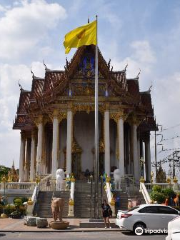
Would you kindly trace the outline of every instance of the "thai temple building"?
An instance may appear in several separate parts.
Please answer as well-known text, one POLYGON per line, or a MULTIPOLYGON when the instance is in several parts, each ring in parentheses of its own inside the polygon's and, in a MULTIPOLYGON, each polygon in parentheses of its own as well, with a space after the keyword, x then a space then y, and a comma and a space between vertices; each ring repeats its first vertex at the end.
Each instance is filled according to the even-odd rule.
MULTIPOLYGON (((20 130, 21 140, 19 166, 19 182, 34 181, 36 176, 44 176, 50 174, 55 178, 57 169, 61 168, 68 174, 73 173, 75 179, 83 179, 85 172, 89 172, 93 175, 94 170, 95 148, 94 144, 95 130, 95 47, 91 45, 80 47, 76 52, 70 62, 66 61, 65 66, 63 70, 50 70, 45 65, 45 78, 39 78, 33 74, 32 81, 32 85, 30 90, 25 90, 21 87, 18 107, 13 129, 20 130)), ((106 173, 109 177, 113 172, 115 168, 120 169, 121 177, 132 174, 137 182, 142 175, 143 167, 146 176, 146 180, 150 182, 151 174, 150 132, 156 130, 156 123, 154 117, 154 112, 152 107, 150 90, 144 92, 140 92, 139 87, 139 75, 137 78, 127 79, 126 74, 126 68, 118 71, 114 71, 110 63, 105 61, 99 49, 98 53, 99 95, 99 171, 100 175, 106 173)))

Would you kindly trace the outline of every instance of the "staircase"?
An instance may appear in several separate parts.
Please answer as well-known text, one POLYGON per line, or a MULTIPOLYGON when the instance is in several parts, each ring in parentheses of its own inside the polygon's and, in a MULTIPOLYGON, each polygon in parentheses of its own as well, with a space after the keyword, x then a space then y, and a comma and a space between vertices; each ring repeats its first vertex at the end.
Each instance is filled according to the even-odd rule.
POLYGON ((145 201, 143 196, 141 192, 137 191, 133 191, 135 190, 129 192, 125 191, 113 191, 113 193, 115 197, 115 198, 119 198, 120 199, 119 203, 120 204, 116 203, 116 213, 119 210, 127 210, 128 208, 128 199, 136 199, 136 197, 139 199, 141 204, 145 204, 145 201))
MULTIPOLYGON (((90 218, 94 217, 94 183, 87 183, 87 181, 77 180, 75 184, 74 201, 74 217, 77 218, 90 218)), ((52 217, 51 206, 51 200, 53 193, 52 191, 40 191, 38 195, 38 199, 34 210, 34 215, 41 217, 51 218, 52 217)), ((114 196, 115 198, 119 197, 120 199, 120 204, 116 203, 116 213, 119 209, 122 210, 127 210, 128 208, 128 199, 135 199, 136 195, 141 201, 141 204, 145 203, 142 193, 141 193, 136 189, 132 191, 127 191, 124 184, 122 191, 113 191, 114 196)), ((69 191, 55 191, 54 194, 55 197, 64 198, 65 200, 63 215, 63 218, 68 217, 69 197, 70 194, 69 191)), ((101 184, 99 184, 99 216, 101 216, 101 206, 103 199, 107 199, 106 193, 105 192, 103 188, 102 193, 101 195, 101 184)))
POLYGON ((128 196, 126 192, 118 191, 114 191, 113 194, 115 198, 119 198, 121 200, 118 202, 116 202, 115 208, 116 212, 119 210, 127 210, 128 204, 128 196))
MULTIPOLYGON (((74 204, 75 217, 78 218, 92 218, 94 215, 94 184, 92 184, 92 190, 91 189, 91 183, 88 183, 84 181, 77 181, 75 187, 75 197, 74 201, 75 205, 74 204), (92 191, 92 193, 90 192, 92 191)), ((102 197, 101 194, 101 184, 99 184, 99 214, 101 217, 101 209, 102 199, 106 199, 106 195, 103 188, 102 197)))
MULTIPOLYGON (((38 199, 36 204, 35 207, 34 211, 34 215, 37 215, 39 217, 52 218, 51 203, 51 201, 53 193, 52 191, 40 191, 38 195, 38 199)), ((54 193, 54 197, 63 198, 64 198, 65 202, 64 204, 63 217, 67 217, 68 215, 68 208, 69 196, 69 192, 67 191, 55 191, 54 193)))
POLYGON ((121 178, 121 191, 113 191, 113 194, 115 198, 119 198, 119 202, 116 202, 116 212, 119 210, 127 210, 128 208, 128 199, 135 200, 137 197, 139 201, 140 199, 141 204, 144 204, 145 202, 144 198, 141 192, 139 192, 140 186, 139 187, 139 182, 135 181, 133 175, 128 175, 123 178, 121 178))

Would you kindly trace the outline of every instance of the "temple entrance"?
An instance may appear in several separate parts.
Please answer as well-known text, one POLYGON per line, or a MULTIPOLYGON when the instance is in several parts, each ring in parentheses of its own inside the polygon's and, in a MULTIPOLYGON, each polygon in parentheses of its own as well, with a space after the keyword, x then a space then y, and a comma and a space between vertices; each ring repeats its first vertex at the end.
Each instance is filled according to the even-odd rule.
MULTIPOLYGON (((104 146, 104 142, 102 138, 101 137, 99 144, 99 176, 103 175, 105 171, 104 155, 105 148, 104 146)), ((95 150, 93 147, 92 151, 93 155, 93 159, 95 159, 95 150)), ((94 173, 94 166, 93 168, 93 175, 94 173)))
POLYGON ((75 178, 75 179, 79 179, 81 174, 82 169, 81 168, 81 158, 82 150, 78 143, 77 142, 75 138, 74 139, 72 147, 72 172, 75 178))
POLYGON ((79 153, 73 153, 72 156, 72 172, 75 178, 75 179, 79 179, 80 178, 81 170, 81 154, 79 153))
POLYGON ((104 164, 104 153, 100 153, 99 156, 99 176, 103 176, 105 167, 104 164))

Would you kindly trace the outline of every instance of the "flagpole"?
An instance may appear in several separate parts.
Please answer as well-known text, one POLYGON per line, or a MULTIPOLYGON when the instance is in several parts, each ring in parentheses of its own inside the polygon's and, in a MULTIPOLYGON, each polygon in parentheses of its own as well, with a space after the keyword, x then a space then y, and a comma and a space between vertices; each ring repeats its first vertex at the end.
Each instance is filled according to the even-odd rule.
POLYGON ((99 196, 99 132, 98 115, 98 17, 96 14, 96 38, 95 55, 95 170, 95 205, 94 203, 95 211, 95 216, 94 216, 97 220, 99 217, 99 202, 98 204, 99 196))

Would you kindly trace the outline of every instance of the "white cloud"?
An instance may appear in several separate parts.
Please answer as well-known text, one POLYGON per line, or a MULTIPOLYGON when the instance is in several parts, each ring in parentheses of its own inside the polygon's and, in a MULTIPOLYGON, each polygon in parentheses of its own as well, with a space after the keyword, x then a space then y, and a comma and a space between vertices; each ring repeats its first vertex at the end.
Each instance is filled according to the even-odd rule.
POLYGON ((153 77, 152 71, 153 67, 156 62, 156 58, 155 54, 148 41, 135 41, 130 44, 131 47, 133 51, 132 51, 130 56, 125 58, 122 60, 120 60, 116 58, 114 58, 112 64, 115 70, 123 70, 128 63, 127 72, 127 78, 134 78, 137 76, 141 68, 141 73, 139 78, 140 84, 140 90, 143 91, 148 89, 152 83, 152 75, 153 77))
POLYGON ((44 67, 43 63, 39 62, 33 62, 32 65, 32 70, 35 76, 40 77, 42 77, 42 79, 45 75, 45 65, 44 67))
POLYGON ((38 53, 40 58, 43 59, 44 59, 51 55, 51 56, 55 54, 54 48, 53 50, 51 47, 47 46, 40 48, 38 53))
POLYGON ((23 64, 17 65, 16 65, 5 64, 0 66, 0 96, 3 97, 13 96, 17 91, 18 87, 18 81, 20 81, 20 82, 25 89, 30 87, 31 76, 30 69, 30 68, 23 64))
POLYGON ((15 168, 19 168, 19 162, 20 140, 20 136, 19 131, 12 131, 12 129, 8 130, 5 131, 7 132, 0 132, 0 149, 1 153, 0 164, 3 165, 10 167, 12 166, 13 161, 14 159, 15 164, 15 168))
POLYGON ((0 7, 0 12, 5 12, 6 10, 1 4, 0 7))
POLYGON ((6 11, 5 15, 0 20, 0 30, 1 34, 0 43, 0 58, 10 59, 19 57, 23 54, 27 54, 27 53, 32 51, 39 42, 47 36, 48 31, 57 26, 58 22, 66 17, 66 12, 64 8, 56 3, 49 4, 42 0, 30 1, 32 2, 24 1, 22 2, 22 6, 18 6, 13 8, 6 11))
POLYGON ((132 57, 141 63, 155 63, 156 61, 155 55, 148 41, 136 41, 132 43, 131 46, 135 51, 135 52, 132 57))
POLYGON ((13 122, 15 118, 20 91, 18 85, 18 80, 22 86, 26 90, 31 90, 32 78, 31 71, 30 73, 31 68, 36 76, 43 77, 45 72, 43 63, 37 62, 32 62, 32 66, 30 67, 22 64, 16 65, 5 64, 0 66, 0 112, 4 114, 0 114, 0 151, 3 157, 3 159, 0 158, 0 162, 3 160, 3 164, 10 166, 12 165, 12 157, 18 164, 19 152, 19 131, 12 130, 13 122))
POLYGON ((137 75, 139 71, 139 63, 131 58, 132 57, 128 57, 121 61, 115 60, 114 59, 112 64, 115 71, 116 70, 121 70, 125 69, 125 67, 128 63, 127 72, 127 78, 135 78, 137 75))
POLYGON ((177 72, 172 75, 168 76, 165 76, 160 79, 155 79, 156 86, 154 87, 153 96, 155 104, 155 113, 157 108, 158 112, 158 119, 160 123, 167 127, 167 123, 169 125, 177 124, 178 122, 180 123, 179 113, 178 111, 180 104, 180 97, 179 99, 180 93, 180 72, 177 72))
POLYGON ((58 25, 60 21, 66 19, 66 11, 62 6, 57 3, 49 3, 44 0, 20 0, 15 2, 9 7, 0 5, 0 12, 4 12, 0 16, 0 31, 1 35, 0 40, 0 112, 4 114, 0 114, 0 151, 1 153, 0 164, 4 164, 11 167, 13 158, 17 164, 18 163, 19 153, 19 131, 13 131, 12 128, 19 99, 19 93, 18 80, 25 90, 31 90, 32 79, 31 70, 32 69, 35 75, 42 77, 44 76, 44 68, 43 63, 38 62, 35 55, 42 59, 47 57, 49 54, 53 54, 54 50, 50 47, 48 42, 45 41, 49 39, 50 34, 58 25))

